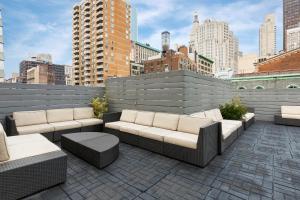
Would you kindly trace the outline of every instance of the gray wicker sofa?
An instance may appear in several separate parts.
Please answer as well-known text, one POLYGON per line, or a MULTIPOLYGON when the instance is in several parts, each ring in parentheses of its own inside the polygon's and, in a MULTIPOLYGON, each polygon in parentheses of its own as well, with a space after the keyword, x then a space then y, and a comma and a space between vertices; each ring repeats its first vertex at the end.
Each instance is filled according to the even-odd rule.
POLYGON ((279 125, 296 126, 300 126, 300 106, 281 106, 281 114, 278 114, 274 116, 274 123, 279 125))
POLYGON ((58 109, 46 110, 30 111, 14 112, 11 116, 7 116, 6 119, 8 136, 23 135, 31 134, 36 133, 40 133, 51 141, 55 142, 60 141, 61 135, 67 133, 78 132, 82 132, 103 131, 103 121, 99 119, 94 118, 93 108, 89 107, 85 107, 83 108, 72 108, 58 109))
POLYGON ((204 168, 218 153, 218 143, 220 132, 221 123, 213 121, 209 119, 195 118, 188 116, 173 114, 148 112, 144 111, 124 110, 122 112, 105 114, 103 119, 105 124, 104 128, 104 132, 113 134, 119 137, 120 141, 126 143, 133 145, 173 158, 199 166, 204 168))
POLYGON ((247 130, 255 121, 255 109, 253 108, 248 107, 247 110, 249 111, 244 115, 243 120, 244 131, 245 130, 247 130))
MULTIPOLYGON (((58 147, 39 134, 35 134, 18 136, 7 137, 0 123, 0 133, 5 139, 2 138, 2 143, 8 151, 8 155, 6 160, 1 160, 0 165, 0 199, 10 200, 22 198, 48 188, 66 182, 67 164, 67 155, 58 147)), ((2 150, 0 154, 4 154, 2 150)), ((0 155, 1 159, 4 155, 0 155)))
POLYGON ((215 122, 220 122, 221 124, 221 128, 220 132, 221 132, 219 140, 219 144, 218 153, 221 154, 232 144, 233 144, 238 137, 243 134, 244 130, 243 124, 242 121, 230 120, 224 120, 221 113, 219 109, 214 109, 203 112, 199 112, 190 115, 193 117, 208 118, 214 121, 215 122))

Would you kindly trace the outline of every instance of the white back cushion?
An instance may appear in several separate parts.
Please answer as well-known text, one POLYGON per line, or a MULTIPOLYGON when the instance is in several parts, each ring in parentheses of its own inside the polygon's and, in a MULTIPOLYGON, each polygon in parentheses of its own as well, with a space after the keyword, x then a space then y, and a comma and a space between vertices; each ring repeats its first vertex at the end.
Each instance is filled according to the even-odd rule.
POLYGON ((46 113, 47 112, 43 110, 40 110, 36 111, 27 111, 17 112, 13 112, 13 118, 15 121, 17 127, 23 126, 34 125, 43 124, 47 123, 46 113))
POLYGON ((123 110, 121 116, 120 121, 128 122, 133 123, 134 123, 136 118, 137 112, 138 111, 132 110, 123 110))
POLYGON ((281 106, 281 113, 283 114, 296 115, 300 115, 300 106, 281 106))
POLYGON ((216 117, 215 110, 207 110, 209 111, 205 111, 205 114, 206 118, 209 118, 213 120, 214 121, 218 121, 218 118, 216 117))
POLYGON ((214 109, 215 114, 217 121, 222 121, 223 119, 220 109, 214 109))
POLYGON ((153 122, 155 114, 154 112, 144 112, 138 111, 137 114, 135 122, 137 124, 147 126, 152 126, 153 124, 153 122))
POLYGON ((213 120, 208 118, 204 118, 185 116, 180 116, 180 117, 177 130, 181 132, 190 133, 198 135, 201 127, 202 128, 206 127, 209 125, 213 123, 213 120))
POLYGON ((6 138, 6 134, 0 122, 0 162, 6 161, 9 160, 10 156, 9 155, 7 144, 6 138))
POLYGON ((159 113, 155 113, 155 115, 153 123, 153 127, 161 128, 171 130, 176 130, 178 125, 179 117, 179 115, 175 114, 159 113))
POLYGON ((85 119, 89 119, 94 118, 94 111, 92 107, 85 107, 83 108, 74 108, 74 119, 76 120, 85 119))
POLYGON ((74 117, 73 116, 73 108, 67 108, 65 109, 59 109, 47 110, 47 117, 48 123, 61 122, 69 121, 73 121, 74 117))
POLYGON ((189 116, 193 117, 206 118, 205 113, 203 112, 197 112, 199 113, 194 113, 189 116))

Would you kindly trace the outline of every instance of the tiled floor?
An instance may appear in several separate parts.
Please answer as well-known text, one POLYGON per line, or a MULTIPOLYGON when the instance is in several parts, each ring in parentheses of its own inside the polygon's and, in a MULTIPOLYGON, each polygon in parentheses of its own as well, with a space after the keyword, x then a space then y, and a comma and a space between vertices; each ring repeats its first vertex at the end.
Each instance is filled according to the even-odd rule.
POLYGON ((70 154, 68 161, 68 177, 66 183, 30 197, 27 199, 134 199, 138 200, 167 199, 261 199, 300 199, 300 128, 283 126, 277 126, 270 123, 257 122, 225 152, 223 156, 218 156, 211 162, 209 166, 203 169, 187 164, 134 147, 125 144, 121 144, 120 149, 120 155, 118 160, 104 170, 99 170, 70 154))

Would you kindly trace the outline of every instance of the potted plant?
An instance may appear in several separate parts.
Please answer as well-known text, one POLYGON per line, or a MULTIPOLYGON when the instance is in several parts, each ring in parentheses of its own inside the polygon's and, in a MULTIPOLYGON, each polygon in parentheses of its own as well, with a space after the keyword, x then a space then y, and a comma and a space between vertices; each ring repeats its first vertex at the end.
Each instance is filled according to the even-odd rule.
POLYGON ((224 119, 231 120, 242 120, 244 115, 247 113, 247 107, 243 105, 239 97, 235 97, 230 102, 223 104, 225 105, 220 105, 220 108, 219 106, 222 115, 224 119))
POLYGON ((91 101, 91 106, 92 106, 94 110, 94 114, 96 118, 102 119, 103 118, 103 114, 107 112, 108 112, 108 100, 105 95, 103 98, 97 97, 93 98, 91 101))

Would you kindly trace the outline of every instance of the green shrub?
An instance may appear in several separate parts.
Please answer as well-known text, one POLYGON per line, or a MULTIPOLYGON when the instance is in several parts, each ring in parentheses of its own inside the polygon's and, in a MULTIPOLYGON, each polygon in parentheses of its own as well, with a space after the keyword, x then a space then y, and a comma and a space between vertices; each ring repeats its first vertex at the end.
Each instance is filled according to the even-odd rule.
POLYGON ((108 112, 108 99, 104 96, 103 98, 97 97, 93 98, 91 101, 91 106, 92 106, 94 110, 94 114, 96 118, 102 119, 103 118, 103 114, 107 112, 108 112))
POLYGON ((233 120, 241 120, 243 117, 247 112, 247 108, 241 102, 239 98, 233 98, 231 102, 227 103, 223 104, 225 105, 220 105, 220 110, 224 119, 233 120))

